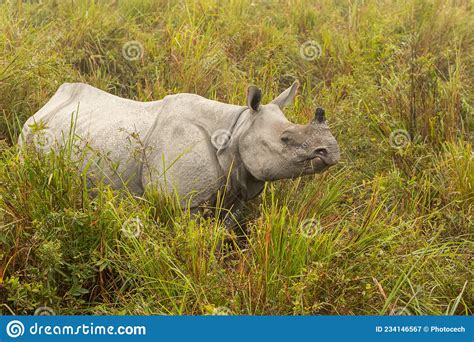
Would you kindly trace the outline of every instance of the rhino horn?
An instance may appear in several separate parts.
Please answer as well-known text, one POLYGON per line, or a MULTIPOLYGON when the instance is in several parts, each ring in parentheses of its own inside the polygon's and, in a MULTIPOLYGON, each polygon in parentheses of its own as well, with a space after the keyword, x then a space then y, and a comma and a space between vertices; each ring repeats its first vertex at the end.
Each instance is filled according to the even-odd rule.
POLYGON ((316 122, 321 123, 325 122, 325 112, 323 108, 318 107, 315 112, 315 116, 313 121, 316 122))

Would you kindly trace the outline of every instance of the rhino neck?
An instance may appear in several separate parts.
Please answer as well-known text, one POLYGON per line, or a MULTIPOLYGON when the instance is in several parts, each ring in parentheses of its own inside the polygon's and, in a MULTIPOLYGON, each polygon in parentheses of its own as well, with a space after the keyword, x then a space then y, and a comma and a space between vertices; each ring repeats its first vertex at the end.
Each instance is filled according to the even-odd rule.
POLYGON ((193 119, 206 130, 209 136, 212 137, 217 132, 226 132, 235 140, 235 135, 240 133, 239 130, 243 120, 245 122, 245 117, 248 112, 248 107, 225 104, 217 102, 218 105, 210 106, 204 115, 193 119))
POLYGON ((236 198, 243 200, 248 200, 257 196, 263 189, 265 182, 259 180, 252 175, 248 170, 241 157, 239 149, 239 141, 241 136, 246 133, 252 122, 252 117, 248 107, 242 107, 236 114, 229 116, 232 119, 225 122, 221 122, 216 124, 217 130, 225 130, 229 132, 230 140, 226 145, 216 149, 216 155, 222 170, 223 175, 226 179, 227 191, 230 196, 229 200, 232 201, 236 198))

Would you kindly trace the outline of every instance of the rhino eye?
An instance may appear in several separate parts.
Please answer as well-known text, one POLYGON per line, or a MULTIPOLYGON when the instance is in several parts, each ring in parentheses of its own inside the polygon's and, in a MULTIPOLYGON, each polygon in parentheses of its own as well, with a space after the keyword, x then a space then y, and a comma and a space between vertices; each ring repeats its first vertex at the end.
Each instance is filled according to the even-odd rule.
POLYGON ((285 142, 286 143, 287 143, 291 140, 289 136, 285 134, 284 133, 281 137, 281 141, 285 142))

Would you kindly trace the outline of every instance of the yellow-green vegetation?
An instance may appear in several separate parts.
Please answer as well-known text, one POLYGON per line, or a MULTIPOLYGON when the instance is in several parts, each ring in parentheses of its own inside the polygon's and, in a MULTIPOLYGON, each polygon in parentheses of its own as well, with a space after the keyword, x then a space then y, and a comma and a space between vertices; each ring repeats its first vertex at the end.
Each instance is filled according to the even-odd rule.
POLYGON ((472 1, 373 0, 215 1, 211 0, 185 1, 118 0, 114 1, 10 1, 0 1, 0 314, 32 314, 37 307, 48 306, 58 314, 432 314, 473 314, 473 198, 474 166, 472 146, 474 91, 474 18, 472 1), (285 114, 294 122, 307 123, 317 105, 325 108, 331 128, 341 147, 341 163, 322 175, 268 184, 260 199, 250 203, 245 213, 246 235, 236 238, 215 218, 197 220, 176 207, 176 199, 157 195, 137 197, 105 188, 87 189, 76 166, 67 159, 67 149, 56 155, 25 154, 21 162, 15 145, 20 126, 48 100, 63 82, 84 82, 120 96, 145 101, 160 99, 170 93, 191 92, 224 102, 244 105, 247 85, 254 83, 262 88, 265 104, 296 79, 302 83, 297 101, 285 114), (123 224, 141 229, 141 234, 125 234, 123 224), (140 51, 128 51, 131 41, 140 51))

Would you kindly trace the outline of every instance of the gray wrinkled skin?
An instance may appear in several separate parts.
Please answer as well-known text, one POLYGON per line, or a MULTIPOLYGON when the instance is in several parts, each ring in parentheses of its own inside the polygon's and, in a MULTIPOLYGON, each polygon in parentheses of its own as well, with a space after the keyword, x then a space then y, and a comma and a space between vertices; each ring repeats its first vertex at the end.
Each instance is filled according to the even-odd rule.
POLYGON ((177 193, 182 199, 182 204, 195 208, 204 203, 215 205, 219 193, 225 195, 224 205, 228 208, 234 207, 236 203, 251 199, 261 192, 266 181, 290 178, 322 172, 339 161, 339 148, 324 119, 324 112, 320 111, 313 121, 306 125, 293 124, 285 118, 282 109, 293 102, 299 83, 295 83, 266 106, 261 104, 261 91, 252 85, 247 92, 247 107, 217 102, 192 94, 170 95, 159 101, 141 102, 120 98, 85 84, 63 84, 49 102, 25 123, 19 142, 20 146, 34 142, 37 127, 45 127, 55 142, 45 150, 65 145, 72 129, 75 135, 73 157, 83 159, 82 169, 87 171, 88 180, 92 184, 100 179, 116 188, 126 188, 140 196, 150 185, 171 194, 177 193))

